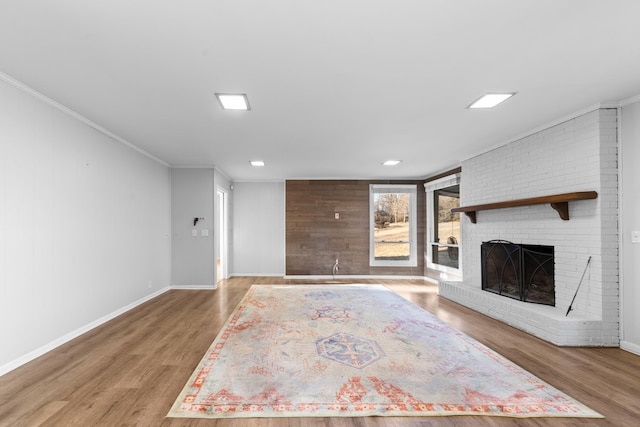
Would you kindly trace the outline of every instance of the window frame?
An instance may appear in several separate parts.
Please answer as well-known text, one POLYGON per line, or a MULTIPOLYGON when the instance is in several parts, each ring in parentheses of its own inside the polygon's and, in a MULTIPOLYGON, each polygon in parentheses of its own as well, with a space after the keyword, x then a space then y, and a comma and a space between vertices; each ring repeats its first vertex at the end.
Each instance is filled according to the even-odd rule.
POLYGON ((417 254, 417 219, 417 185, 413 184, 370 184, 369 193, 370 207, 369 214, 370 230, 369 234, 370 246, 369 255, 370 253, 370 267, 417 267, 418 263, 417 254), (410 254, 408 260, 397 260, 375 259, 375 227, 374 214, 375 210, 374 195, 377 193, 409 193, 409 242, 410 254))
MULTIPOLYGON (((435 222, 435 201, 436 191, 460 184, 461 173, 457 172, 424 184, 426 195, 427 223, 425 259, 425 264, 428 269, 461 276, 463 272, 463 259, 461 255, 463 243, 463 239, 456 245, 444 244, 436 241, 435 231, 436 227, 435 222), (458 268, 451 267, 439 264, 433 262, 433 245, 452 247, 451 246, 457 247, 459 256, 458 261, 458 268)), ((461 232, 462 234, 462 221, 460 221, 461 232)))

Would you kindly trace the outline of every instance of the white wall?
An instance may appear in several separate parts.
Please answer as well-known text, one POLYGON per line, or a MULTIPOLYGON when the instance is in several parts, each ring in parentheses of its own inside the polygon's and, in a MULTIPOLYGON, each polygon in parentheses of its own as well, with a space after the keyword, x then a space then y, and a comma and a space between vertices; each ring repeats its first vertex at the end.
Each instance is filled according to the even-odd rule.
POLYGON ((65 112, 64 108, 32 92, 28 93, 5 80, 0 78, 0 374, 38 355, 44 349, 93 323, 168 287, 170 280, 170 177, 168 168, 97 130, 86 122, 65 112))
POLYGON ((284 182, 235 182, 233 192, 233 260, 232 275, 239 276, 264 275, 283 276, 285 269, 285 210, 284 206, 285 188, 284 182))
POLYGON ((631 242, 632 230, 640 230, 640 169, 638 165, 640 161, 640 101, 630 105, 622 107, 621 134, 621 150, 620 161, 622 173, 621 182, 621 198, 622 220, 621 224, 622 246, 621 250, 622 264, 622 284, 623 288, 622 301, 622 336, 621 347, 634 352, 640 355, 640 244, 631 242))
POLYGON ((175 287, 215 287, 214 228, 214 203, 215 193, 213 168, 192 169, 188 168, 184 169, 175 168, 171 170, 171 207, 172 237, 172 275, 171 284, 175 287), (193 222, 195 217, 203 219, 194 226, 193 222), (196 236, 192 236, 195 230, 196 236))

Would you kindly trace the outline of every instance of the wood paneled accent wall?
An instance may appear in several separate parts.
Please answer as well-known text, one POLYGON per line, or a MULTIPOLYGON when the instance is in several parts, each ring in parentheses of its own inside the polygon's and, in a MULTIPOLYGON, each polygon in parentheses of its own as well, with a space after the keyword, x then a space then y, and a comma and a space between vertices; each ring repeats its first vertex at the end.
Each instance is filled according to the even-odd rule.
POLYGON ((336 258, 339 259, 339 275, 387 275, 424 276, 424 258, 426 215, 425 193, 422 181, 315 180, 291 180, 286 182, 286 275, 331 275, 336 258), (369 267, 369 184, 415 184, 417 189, 417 253, 418 263, 417 267, 369 267), (336 212, 340 214, 340 219, 333 218, 336 212))

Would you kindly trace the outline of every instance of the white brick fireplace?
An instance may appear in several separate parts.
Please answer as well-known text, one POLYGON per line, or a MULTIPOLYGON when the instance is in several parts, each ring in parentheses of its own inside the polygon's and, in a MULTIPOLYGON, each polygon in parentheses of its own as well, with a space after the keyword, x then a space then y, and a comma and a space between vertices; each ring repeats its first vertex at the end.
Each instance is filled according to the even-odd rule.
POLYGON ((616 109, 598 109, 463 162, 461 182, 461 206, 475 205, 581 191, 597 191, 598 199, 569 202, 570 220, 565 221, 547 204, 479 211, 475 225, 463 214, 461 263, 464 278, 463 282, 440 282, 440 295, 507 323, 558 345, 574 346, 619 346, 618 217, 617 194, 617 128, 616 109), (482 242, 499 239, 521 244, 550 245, 555 247, 555 281, 556 307, 521 302, 481 290, 481 273, 480 250, 482 242), (566 315, 590 256, 592 258, 570 313, 566 315))

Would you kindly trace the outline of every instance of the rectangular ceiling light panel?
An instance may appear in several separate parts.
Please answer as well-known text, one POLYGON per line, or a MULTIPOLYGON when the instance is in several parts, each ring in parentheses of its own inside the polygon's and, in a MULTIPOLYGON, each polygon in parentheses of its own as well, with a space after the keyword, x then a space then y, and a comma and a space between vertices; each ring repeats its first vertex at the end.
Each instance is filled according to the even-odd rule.
POLYGON ((401 163, 401 160, 388 160, 384 162, 383 161, 383 166, 395 166, 401 163))
POLYGON ((250 109, 247 96, 246 94, 226 94, 216 93, 216 96, 221 105, 223 109, 228 110, 248 110, 250 109))
POLYGON ((515 93, 494 93, 490 94, 486 94, 481 97, 472 103, 468 108, 473 109, 492 108, 503 102, 514 95, 515 93))

